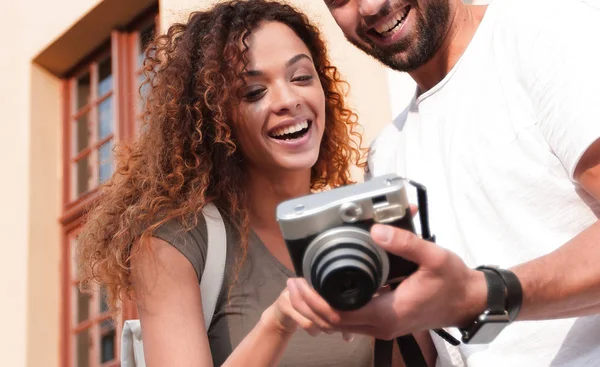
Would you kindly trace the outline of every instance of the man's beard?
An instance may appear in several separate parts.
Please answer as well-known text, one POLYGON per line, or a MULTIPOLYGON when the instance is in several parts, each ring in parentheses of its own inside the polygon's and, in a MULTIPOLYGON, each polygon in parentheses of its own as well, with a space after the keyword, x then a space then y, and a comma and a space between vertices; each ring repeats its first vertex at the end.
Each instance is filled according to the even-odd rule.
POLYGON ((349 41, 359 48, 385 65, 397 71, 406 72, 414 70, 425 64, 433 57, 440 47, 445 35, 450 19, 450 11, 448 1, 444 0, 436 0, 428 3, 424 16, 419 12, 414 12, 416 25, 416 34, 411 35, 410 39, 404 39, 388 47, 383 48, 373 43, 371 39, 363 32, 359 32, 360 41, 349 39, 349 41), (403 56, 399 57, 399 52, 403 52, 403 56))

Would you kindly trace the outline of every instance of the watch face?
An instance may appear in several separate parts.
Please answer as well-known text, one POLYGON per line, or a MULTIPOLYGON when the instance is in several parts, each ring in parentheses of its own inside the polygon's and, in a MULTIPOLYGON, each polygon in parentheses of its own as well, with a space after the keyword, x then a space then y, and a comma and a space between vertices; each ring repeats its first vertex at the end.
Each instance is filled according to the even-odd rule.
POLYGON ((476 321, 469 327, 462 330, 463 338, 462 337, 464 343, 473 344, 487 344, 494 340, 497 336, 509 323, 509 316, 506 314, 495 315, 485 314, 480 315, 476 321))

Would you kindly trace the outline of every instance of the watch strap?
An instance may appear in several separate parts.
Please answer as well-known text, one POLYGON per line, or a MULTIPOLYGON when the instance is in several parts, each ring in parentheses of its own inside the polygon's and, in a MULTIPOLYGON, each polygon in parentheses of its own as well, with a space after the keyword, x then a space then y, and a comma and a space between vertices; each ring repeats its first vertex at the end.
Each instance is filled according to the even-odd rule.
POLYGON ((488 290, 487 295, 487 308, 488 312, 493 314, 505 312, 506 299, 505 294, 505 287, 504 282, 500 276, 496 273, 486 268, 481 269, 477 268, 479 270, 483 272, 486 280, 488 290))
POLYGON ((516 275, 512 271, 494 266, 482 266, 481 269, 487 269, 496 273, 502 278, 506 288, 506 304, 510 319, 511 322, 516 319, 520 311, 522 305, 523 295, 522 286, 520 281, 516 275))
POLYGON ((487 286, 487 308, 468 326, 460 329, 462 336, 462 341, 466 344, 477 344, 488 343, 492 341, 510 321, 509 316, 506 310, 506 293, 504 282, 498 273, 485 268, 477 268, 476 270, 481 271, 484 275, 487 286))

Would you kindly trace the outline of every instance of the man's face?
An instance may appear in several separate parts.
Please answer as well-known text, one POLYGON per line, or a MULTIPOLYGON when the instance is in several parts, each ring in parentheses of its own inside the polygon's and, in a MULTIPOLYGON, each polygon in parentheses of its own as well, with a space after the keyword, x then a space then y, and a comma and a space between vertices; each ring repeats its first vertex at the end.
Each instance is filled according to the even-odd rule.
POLYGON ((446 34, 450 20, 450 0, 324 0, 327 6, 348 40, 356 46, 391 68, 400 71, 411 71, 417 69, 431 59, 439 48, 446 34))

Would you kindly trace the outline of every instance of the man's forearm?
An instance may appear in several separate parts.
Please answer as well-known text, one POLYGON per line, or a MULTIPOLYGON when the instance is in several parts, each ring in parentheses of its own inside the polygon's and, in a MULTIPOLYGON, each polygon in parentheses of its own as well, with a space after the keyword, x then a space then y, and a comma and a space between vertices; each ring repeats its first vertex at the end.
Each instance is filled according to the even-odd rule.
POLYGON ((521 281, 523 289, 523 305, 517 320, 528 320, 551 319, 581 316, 600 313, 600 248, 600 220, 578 235, 554 252, 526 263, 517 266, 512 269, 521 281))

